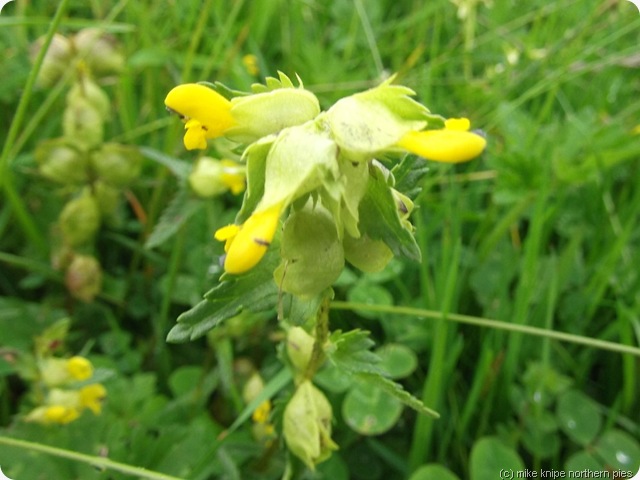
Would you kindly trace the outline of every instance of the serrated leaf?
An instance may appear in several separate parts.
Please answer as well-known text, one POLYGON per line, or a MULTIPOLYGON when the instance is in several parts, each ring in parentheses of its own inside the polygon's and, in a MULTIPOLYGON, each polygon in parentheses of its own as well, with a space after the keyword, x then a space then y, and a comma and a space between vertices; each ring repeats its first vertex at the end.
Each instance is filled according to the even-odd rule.
POLYGON ((370 179, 368 183, 366 192, 360 204, 359 216, 360 220, 359 226, 361 233, 366 234, 374 240, 383 240, 395 255, 402 256, 415 261, 421 261, 421 253, 413 235, 408 229, 404 227, 399 216, 396 205, 389 186, 382 171, 372 165, 370 179))
POLYGON ((396 181, 395 188, 413 200, 418 196, 422 189, 422 180, 429 170, 428 163, 424 158, 412 155, 406 155, 400 163, 395 166, 391 171, 396 181))
POLYGON ((279 261, 278 246, 272 245, 265 256, 255 268, 240 276, 223 275, 221 283, 205 294, 203 301, 178 317, 177 323, 168 334, 167 341, 173 343, 179 343, 193 340, 202 336, 226 319, 233 317, 244 311, 255 312, 267 310, 276 306, 278 298, 278 289, 273 277, 273 273, 279 261))
POLYGON ((403 386, 379 374, 373 373, 358 373, 357 377, 376 386, 397 399, 406 406, 415 410, 419 413, 427 415, 438 419, 440 416, 437 412, 427 407, 422 401, 405 390, 403 386))
POLYGON ((151 160, 168 168, 176 176, 181 179, 186 179, 190 174, 192 167, 190 163, 181 160, 170 156, 156 150, 146 147, 141 147, 139 149, 143 156, 151 160))
POLYGON ((371 373, 380 374, 384 372, 376 365, 380 362, 380 358, 370 350, 374 343, 369 336, 369 332, 358 329, 344 333, 338 330, 332 333, 329 340, 329 346, 325 347, 325 352, 330 362, 340 369, 351 374, 362 373, 371 373))
POLYGON ((162 244, 178 232, 181 227, 194 215, 202 208, 204 204, 201 200, 191 197, 189 193, 186 189, 181 189, 175 196, 163 212, 145 244, 145 248, 154 248, 162 244))

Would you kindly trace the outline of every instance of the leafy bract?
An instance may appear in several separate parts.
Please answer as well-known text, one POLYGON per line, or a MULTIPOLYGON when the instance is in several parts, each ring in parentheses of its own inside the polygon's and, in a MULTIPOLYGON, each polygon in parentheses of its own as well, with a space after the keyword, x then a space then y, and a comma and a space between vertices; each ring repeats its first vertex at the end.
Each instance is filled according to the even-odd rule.
POLYGON ((257 266, 245 274, 238 276, 224 275, 220 284, 215 287, 205 294, 204 299, 194 307, 178 317, 177 323, 170 331, 167 338, 167 342, 178 343, 193 340, 202 336, 226 319, 233 317, 244 311, 256 312, 263 311, 273 308, 277 304, 278 294, 278 289, 273 279, 273 271, 277 265, 278 259, 277 247, 272 246, 257 266))
POLYGON ((421 261, 421 253, 413 235, 402 223, 391 191, 384 174, 378 167, 371 165, 370 169, 371 175, 368 183, 366 192, 360 204, 359 213, 360 221, 359 226, 360 232, 375 240, 382 240, 392 250, 395 255, 403 256, 409 259, 417 261, 421 261))

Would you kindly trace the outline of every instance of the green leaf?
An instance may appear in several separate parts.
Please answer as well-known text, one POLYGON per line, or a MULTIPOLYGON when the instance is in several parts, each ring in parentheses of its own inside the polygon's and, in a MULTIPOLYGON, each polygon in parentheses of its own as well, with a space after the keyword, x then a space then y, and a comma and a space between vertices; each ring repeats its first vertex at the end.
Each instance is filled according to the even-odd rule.
POLYGON ((369 332, 358 329, 344 333, 339 330, 333 332, 329 339, 329 345, 325 348, 325 352, 330 362, 340 369, 349 373, 383 373, 377 365, 380 361, 380 358, 370 350, 374 343, 369 336, 369 332))
POLYGON ((355 431, 363 435, 379 435, 391 429, 397 422, 402 412, 402 404, 398 399, 371 383, 358 382, 347 394, 342 405, 342 414, 347 424, 355 431))
POLYGON ((607 431, 599 438, 594 447, 595 452, 602 458, 607 466, 619 469, 631 470, 634 474, 639 466, 638 462, 640 458, 640 444, 635 439, 625 432, 616 429, 607 431))
POLYGON ((221 283, 204 295, 205 299, 194 307, 178 317, 177 323, 168 334, 167 341, 173 343, 178 343, 196 339, 202 336, 215 327, 221 322, 237 315, 243 311, 257 312, 267 310, 276 306, 278 298, 278 289, 273 278, 273 271, 276 267, 279 260, 278 245, 272 245, 265 256, 256 267, 244 274, 237 276, 223 275, 221 283))
MULTIPOLYGON (((393 296, 387 289, 380 285, 363 279, 355 284, 347 293, 347 297, 348 301, 356 304, 375 305, 389 306, 393 305, 393 296)), ((355 309, 355 312, 362 317, 371 319, 380 318, 388 314, 372 311, 355 309)))
POLYGON ((273 139, 261 139, 250 145, 245 151, 243 155, 243 159, 246 163, 247 186, 244 197, 242 206, 236 217, 236 222, 241 225, 253 212, 263 196, 264 192, 266 161, 268 153, 273 143, 273 139))
POLYGON ((191 164, 176 158, 172 157, 161 152, 148 147, 140 147, 139 151, 141 152, 143 156, 160 164, 166 167, 177 177, 186 180, 192 169, 191 164))
POLYGON ((387 183, 383 172, 375 166, 370 167, 371 176, 367 186, 367 190, 360 204, 359 216, 360 220, 359 228, 362 234, 367 234, 370 238, 384 241, 395 255, 402 256, 415 261, 421 261, 421 253, 413 235, 402 223, 396 207, 396 203, 391 192, 391 188, 387 183))
POLYGON ((151 249, 157 247, 165 242, 178 232, 180 228, 204 206, 204 203, 199 199, 192 197, 186 189, 180 189, 165 209, 160 217, 158 222, 154 227, 153 231, 145 243, 145 248, 151 249))
POLYGON ((591 443, 595 438, 601 427, 602 421, 602 417, 597 405, 588 397, 582 393, 576 390, 569 390, 561 395, 558 400, 556 412, 560 427, 572 440, 581 445, 585 446, 591 443))
POLYGON ((395 189, 404 194, 413 200, 418 196, 422 189, 422 181, 429 170, 428 162, 423 158, 413 155, 406 155, 399 164, 393 167, 391 171, 395 179, 395 189))
POLYGON ((409 479, 410 480, 459 480, 459 478, 447 468, 441 465, 437 464, 430 464, 422 466, 415 471, 409 479))
POLYGON ((441 417, 438 413, 424 405, 422 401, 405 390, 403 386, 379 374, 373 373, 358 373, 357 377, 376 386, 397 399, 406 406, 415 410, 419 413, 436 418, 441 417))
POLYGON ((310 297, 301 298, 300 296, 288 294, 288 293, 283 294, 281 302, 284 320, 285 319, 290 326, 303 326, 309 319, 314 318, 326 294, 323 291, 323 293, 310 297))
POLYGON ((417 367, 418 363, 418 359, 414 351, 404 345, 396 343, 388 343, 375 351, 381 359, 381 364, 384 370, 388 373, 390 378, 395 379, 405 378, 411 374, 417 367))
POLYGON ((470 472, 470 480, 495 480, 499 478, 504 478, 504 472, 510 473, 514 475, 518 472, 522 472, 525 468, 522 460, 516 451, 511 447, 504 443, 496 437, 483 437, 475 443, 471 451, 470 472))

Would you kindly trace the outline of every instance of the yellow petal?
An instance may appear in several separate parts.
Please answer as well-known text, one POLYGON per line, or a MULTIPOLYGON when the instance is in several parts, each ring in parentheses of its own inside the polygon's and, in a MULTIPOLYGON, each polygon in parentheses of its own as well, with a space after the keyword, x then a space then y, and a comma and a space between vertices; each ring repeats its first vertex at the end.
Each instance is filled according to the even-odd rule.
POLYGON ((80 399, 80 404, 82 407, 90 409, 95 415, 100 414, 101 410, 101 404, 107 393, 105 388, 102 384, 96 383, 81 388, 79 393, 80 399))
POLYGON ((469 119, 465 118, 453 118, 445 120, 445 128, 448 130, 469 131, 470 127, 470 123, 469 119))
POLYGON ((200 122, 194 119, 191 119, 185 123, 185 130, 186 130, 183 141, 186 149, 190 150, 201 149, 206 149, 207 145, 206 140, 206 131, 200 123, 200 122))
POLYGON ((229 188, 234 195, 238 194, 244 191, 245 187, 245 177, 244 168, 230 160, 222 159, 221 163, 223 166, 222 182, 229 188))
POLYGON ((79 417, 79 413, 77 409, 59 405, 48 406, 44 413, 44 421, 47 423, 52 423, 67 424, 73 421, 79 417))
POLYGON ((233 240, 240 230, 240 226, 233 224, 221 228, 217 230, 214 234, 214 238, 219 241, 225 241, 225 245, 224 249, 227 253, 233 240))
POLYGON ((89 379, 93 374, 93 367, 90 361, 83 357, 79 356, 75 356, 67 360, 67 369, 72 378, 80 381, 89 379))
POLYGON ((205 131, 206 138, 215 138, 224 134, 226 130, 235 125, 235 122, 230 112, 231 104, 227 99, 212 89, 200 84, 191 83, 177 86, 170 91, 165 99, 165 104, 168 108, 189 119, 195 119, 200 123, 205 131))
POLYGON ((464 162, 472 159, 481 154, 486 145, 486 140, 481 136, 471 132, 454 129, 445 129, 441 130, 436 130, 416 132, 408 132, 398 143, 399 147, 430 160, 452 163, 464 162))
POLYGON ((276 204, 268 209, 255 213, 241 226, 240 230, 234 238, 227 252, 224 265, 225 271, 232 274, 241 274, 253 268, 262 258, 266 252, 275 234, 281 211, 281 204, 276 204))

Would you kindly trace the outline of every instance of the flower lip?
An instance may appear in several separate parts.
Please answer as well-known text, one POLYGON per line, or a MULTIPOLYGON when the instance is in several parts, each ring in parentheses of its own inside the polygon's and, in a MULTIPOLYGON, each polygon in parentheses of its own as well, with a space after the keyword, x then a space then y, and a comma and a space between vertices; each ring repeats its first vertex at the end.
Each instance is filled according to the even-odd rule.
POLYGON ((188 118, 184 115, 173 109, 168 106, 165 106, 166 110, 171 114, 177 115, 180 119, 184 121, 188 118))

